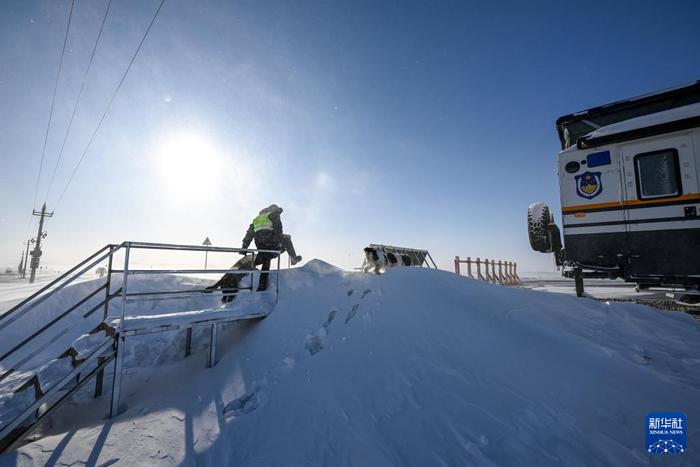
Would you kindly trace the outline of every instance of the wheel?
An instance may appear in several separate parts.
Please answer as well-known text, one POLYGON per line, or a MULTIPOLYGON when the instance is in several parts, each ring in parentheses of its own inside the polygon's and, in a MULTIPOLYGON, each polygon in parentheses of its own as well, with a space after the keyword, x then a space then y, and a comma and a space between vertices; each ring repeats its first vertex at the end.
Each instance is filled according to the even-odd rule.
POLYGON ((530 243, 533 250, 544 253, 549 253, 553 251, 552 246, 548 232, 548 227, 552 220, 552 216, 549 207, 544 203, 534 203, 528 207, 528 234, 530 243))

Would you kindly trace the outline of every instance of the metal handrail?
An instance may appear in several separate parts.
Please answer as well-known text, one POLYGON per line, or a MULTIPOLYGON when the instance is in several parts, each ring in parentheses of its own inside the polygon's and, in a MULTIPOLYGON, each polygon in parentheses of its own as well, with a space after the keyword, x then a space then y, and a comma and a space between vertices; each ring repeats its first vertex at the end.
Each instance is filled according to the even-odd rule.
MULTIPOLYGON (((171 296, 165 296, 170 293, 168 292, 141 293, 127 294, 126 303, 153 301, 170 300, 189 298, 202 297, 202 292, 198 290, 196 291, 177 291, 171 296), (139 298, 129 298, 131 297, 141 297, 139 298)), ((237 296, 239 292, 225 292, 216 294, 224 297, 233 296, 237 296)), ((273 290, 266 290, 264 291, 256 291, 255 294, 271 294, 273 290)), ((242 290, 253 290, 249 288, 241 289, 242 290)))
MULTIPOLYGON (((119 323, 123 322, 125 307, 129 297, 168 294, 177 296, 170 298, 184 298, 188 296, 199 296, 192 291, 184 291, 127 293, 128 274, 229 273, 231 269, 211 270, 187 269, 165 270, 129 270, 129 252, 130 248, 188 251, 212 251, 233 253, 240 252, 255 254, 262 253, 271 253, 277 255, 279 273, 279 256, 283 252, 276 250, 257 250, 251 249, 154 243, 125 241, 120 244, 110 244, 105 246, 11 309, 2 318, 6 318, 10 313, 15 315, 4 321, 0 320, 0 331, 11 324, 51 296, 71 283, 96 265, 108 258, 110 262, 106 283, 94 290, 6 352, 0 358, 0 362, 4 361, 10 356, 77 309, 100 292, 107 289, 105 298, 81 317, 85 319, 101 307, 106 307, 113 298, 122 295, 122 315, 119 323), (126 249, 124 270, 115 270, 111 268, 112 256, 122 248, 126 249), (112 273, 123 273, 122 287, 111 295, 109 290, 112 273), (41 295, 63 280, 65 280, 57 287, 41 295), (28 302, 29 306, 22 309, 28 302), (21 309, 19 314, 14 313, 21 309)), ((0 375, 0 382, 51 344, 54 340, 49 340, 0 375)), ((240 271, 245 274, 267 274, 271 272, 254 269, 240 271)), ((73 327, 69 326, 61 330, 55 337, 62 337, 73 327)), ((276 294, 279 290, 279 276, 277 279, 276 294)), ((238 293, 224 293, 224 295, 235 295, 238 293)), ((195 289, 199 294, 202 290, 195 289)), ((164 299, 168 297, 158 297, 164 299)))
MULTIPOLYGON (((141 275, 142 274, 223 274, 233 272, 230 268, 226 269, 178 269, 164 270, 147 269, 135 270, 129 269, 128 272, 129 275, 137 274, 141 275)), ((262 271, 254 269, 240 269, 238 270, 241 274, 256 273, 261 273, 262 271)), ((123 273, 123 270, 112 270, 113 273, 123 273)))
POLYGON ((280 250, 249 249, 251 248, 220 247, 197 245, 184 245, 161 243, 125 241, 119 246, 128 246, 137 249, 157 249, 170 250, 193 251, 225 252, 236 253, 240 253, 240 252, 257 254, 258 253, 271 253, 280 254, 280 250))
MULTIPOLYGON (((5 425, 0 427, 0 441, 7 436, 25 420, 29 416, 57 394, 82 371, 108 349, 110 345, 114 344, 113 339, 107 339, 85 359, 81 365, 73 368, 70 372, 54 385, 44 394, 38 398, 18 415, 5 425)), ((102 363, 83 379, 83 384, 94 374, 106 365, 106 361, 102 363)), ((61 397, 62 399, 75 390, 79 389, 82 385, 80 384, 61 397)), ((37 419, 42 419, 41 414, 37 419)), ((48 409, 53 409, 53 406, 48 409)))
POLYGON ((106 288, 106 284, 104 284, 91 292, 68 309, 52 319, 39 329, 9 350, 4 354, 0 356, 0 362, 3 361, 17 350, 57 322, 72 312, 106 288))
MULTIPOLYGON (((74 327, 70 325, 53 335, 54 339, 48 340, 43 344, 14 364, 6 371, 0 375, 0 381, 2 381, 13 373, 19 368, 42 352, 54 342, 54 340, 64 336, 74 327)), ((90 316, 96 311, 107 303, 121 292, 121 288, 90 309, 89 311, 82 315, 82 320, 90 316)))
POLYGON ((114 254, 123 245, 107 245, 65 273, 24 300, 4 314, 0 319, 0 331, 21 317, 29 311, 41 303, 54 293, 62 289, 93 267, 114 254), (91 263, 73 276, 65 281, 49 293, 44 295, 24 309, 18 314, 11 317, 6 322, 5 319, 19 310, 26 304, 41 294, 49 289, 76 270, 82 267, 88 262, 107 249, 111 250, 110 251, 91 263))
MULTIPOLYGON (((103 361, 82 380, 76 388, 85 384, 90 377, 97 375, 100 379, 108 362, 115 358, 115 366, 110 414, 115 415, 118 411, 124 351, 124 337, 121 333, 127 303, 138 297, 142 300, 181 298, 200 295, 204 290, 200 289, 151 292, 127 292, 128 276, 132 274, 218 274, 231 272, 230 269, 201 270, 195 269, 149 270, 129 269, 130 249, 151 249, 185 251, 210 251, 230 253, 251 253, 254 258, 256 254, 267 253, 274 254, 277 258, 276 284, 274 292, 277 300, 279 295, 279 271, 281 250, 260 250, 204 246, 163 244, 127 241, 117 245, 111 244, 104 247, 64 273, 8 311, 0 320, 0 331, 84 274, 93 267, 106 259, 109 260, 106 282, 51 319, 37 330, 0 356, 1 363, 49 329, 57 328, 57 324, 94 298, 101 292, 105 292, 104 298, 82 315, 80 319, 86 319, 104 306, 104 320, 107 320, 109 303, 116 297, 122 297, 121 314, 114 343, 117 347, 107 360, 103 361), (111 268, 114 256, 121 248, 125 248, 124 269, 120 271, 111 268), (122 273, 122 284, 115 292, 110 293, 112 273, 122 273)), ((6 378, 42 352, 59 339, 75 328, 75 322, 66 324, 35 348, 30 348, 28 353, 22 356, 0 375, 0 382, 6 378)), ((21 415, 0 429, 3 438, 34 410, 56 392, 82 369, 82 365, 66 376, 45 395, 23 411, 21 415)), ((210 366, 215 355, 215 346, 216 324, 212 324, 212 338, 209 361, 210 366)), ((88 363, 101 355, 110 343, 109 339, 83 363, 88 363)), ((243 275, 267 274, 275 271, 261 271, 254 268, 239 271, 243 275)), ((240 293, 223 290, 222 296, 235 295, 240 293)), ((73 391, 73 389, 60 398, 59 403, 73 391)), ((238 290, 254 290, 252 285, 238 290)), ((261 293, 273 293, 272 289, 261 293)))

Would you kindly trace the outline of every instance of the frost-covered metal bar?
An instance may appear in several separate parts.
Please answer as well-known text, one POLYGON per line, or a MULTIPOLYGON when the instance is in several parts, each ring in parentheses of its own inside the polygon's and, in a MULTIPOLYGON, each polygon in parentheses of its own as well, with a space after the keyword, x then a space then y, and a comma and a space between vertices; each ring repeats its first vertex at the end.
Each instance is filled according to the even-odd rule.
POLYGON ((61 390, 65 385, 71 382, 84 366, 90 363, 107 350, 112 343, 110 339, 103 344, 87 358, 83 362, 80 366, 76 367, 43 395, 23 411, 10 422, 4 426, 0 432, 0 440, 5 439, 16 428, 45 403, 51 400, 55 394, 61 390))
MULTIPOLYGON (((129 275, 160 274, 164 275, 167 274, 221 274, 231 272, 231 269, 210 269, 206 270, 202 269, 173 269, 161 270, 147 269, 149 270, 141 269, 133 269, 129 270, 129 275)), ((240 270, 243 271, 248 271, 260 273, 258 270, 253 269, 251 270, 240 270)), ((119 270, 115 270, 114 273, 119 273, 124 271, 119 270)))
POLYGON ((228 247, 221 247, 197 245, 183 245, 159 243, 137 242, 130 241, 128 242, 124 242, 124 245, 136 249, 155 249, 164 250, 187 251, 199 251, 222 252, 238 253, 242 252, 247 253, 253 253, 253 254, 262 252, 279 254, 281 252, 277 250, 249 249, 228 247))
MULTIPOLYGON (((131 293, 127 295, 127 303, 166 300, 171 300, 187 298, 202 297, 202 292, 198 289, 192 291, 170 292, 149 292, 131 293)), ((241 290, 249 291, 251 288, 240 288, 238 292, 212 292, 212 295, 226 297, 239 295, 241 290)), ((265 294, 272 293, 271 289, 264 291, 256 291, 255 294, 265 294)))

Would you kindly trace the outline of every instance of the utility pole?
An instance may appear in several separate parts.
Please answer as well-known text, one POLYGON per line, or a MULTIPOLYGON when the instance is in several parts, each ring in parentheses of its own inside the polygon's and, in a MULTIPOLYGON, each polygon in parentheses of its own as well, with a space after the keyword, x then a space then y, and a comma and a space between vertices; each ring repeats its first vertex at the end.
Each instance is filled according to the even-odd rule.
POLYGON ((25 259, 21 273, 22 278, 26 277, 27 264, 29 261, 29 246, 32 244, 31 239, 26 241, 26 253, 24 257, 25 259))
POLYGON ((45 217, 52 217, 54 213, 53 212, 49 213, 46 212, 46 203, 44 203, 41 212, 33 211, 33 215, 40 216, 39 226, 34 250, 31 253, 32 258, 30 263, 31 269, 29 284, 34 282, 42 253, 40 246, 41 246, 41 239, 46 237, 46 232, 43 231, 43 226, 45 217))
POLYGON ((19 276, 21 276, 23 268, 24 262, 24 250, 22 250, 21 253, 21 257, 17 271, 19 276))

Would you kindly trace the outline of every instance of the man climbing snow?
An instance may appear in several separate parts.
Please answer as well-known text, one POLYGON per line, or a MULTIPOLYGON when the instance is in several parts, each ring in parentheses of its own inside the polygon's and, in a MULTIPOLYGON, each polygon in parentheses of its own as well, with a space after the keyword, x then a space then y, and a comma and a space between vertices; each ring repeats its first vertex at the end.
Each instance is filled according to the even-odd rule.
MULTIPOLYGON (((242 248, 247 249, 254 238, 257 249, 268 250, 277 250, 284 254, 285 250, 289 255, 292 265, 299 263, 303 258, 296 254, 290 235, 284 234, 280 216, 283 211, 281 207, 273 204, 268 207, 260 211, 259 214, 250 225, 242 243, 242 248)), ((263 291, 267 289, 268 279, 271 260, 278 255, 271 253, 258 253, 255 259, 255 265, 261 264, 262 265, 259 283, 257 291, 263 291)))

